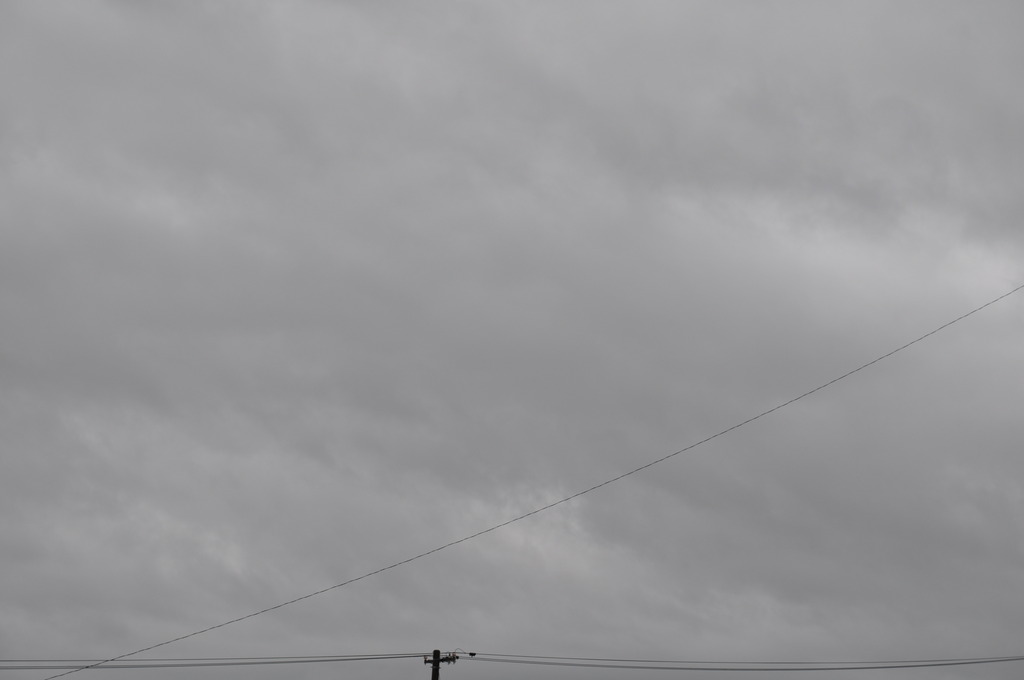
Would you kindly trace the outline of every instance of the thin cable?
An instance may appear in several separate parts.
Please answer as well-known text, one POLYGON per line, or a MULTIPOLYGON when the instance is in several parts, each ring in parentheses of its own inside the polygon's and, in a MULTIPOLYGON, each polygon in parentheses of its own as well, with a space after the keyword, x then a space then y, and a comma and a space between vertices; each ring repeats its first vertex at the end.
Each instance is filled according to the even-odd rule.
POLYGON ((590 657, 551 656, 516 654, 503 654, 480 652, 475 652, 471 658, 480 660, 503 659, 519 659, 594 662, 602 662, 612 664, 624 664, 633 663, 637 664, 684 665, 702 664, 757 665, 813 665, 902 664, 935 663, 972 661, 982 662, 1024 659, 1024 656, 1016 655, 981 657, 960 657, 950 658, 866 660, 850 661, 825 660, 813 661, 730 661, 696 660, 692 659, 680 660, 590 657))
POLYGON ((1024 656, 983 658, 907 663, 859 663, 855 662, 826 665, 813 665, 801 662, 791 665, 748 665, 740 661, 741 665, 705 665, 712 662, 697 662, 691 665, 663 665, 617 664, 610 663, 516 659, 482 658, 478 656, 469 659, 483 662, 562 667, 593 668, 627 670, 688 671, 757 671, 768 672, 791 671, 847 671, 944 667, 989 664, 1024 661, 1024 656))
POLYGON ((364 574, 287 601, 177 637, 83 667, 50 676, 43 680, 52 680, 181 641, 221 628, 321 595, 407 564, 479 537, 556 507, 640 472, 698 447, 758 420, 826 388, 894 355, 1012 295, 1024 288, 1023 284, 902 345, 893 350, 855 368, 812 389, 725 429, 676 451, 571 495, 547 504, 490 527, 364 574))
MULTIPOLYGON (((300 664, 327 663, 353 661, 388 660, 424 657, 425 653, 405 654, 352 656, 308 657, 240 657, 234 658, 228 657, 197 659, 142 659, 126 662, 108 662, 103 669, 191 668, 206 667, 248 666, 300 664)), ((47 670, 70 669, 74 671, 95 668, 98 664, 93 660, 25 660, 10 660, 6 662, 0 662, 0 670, 47 670)))
MULTIPOLYGON (((378 654, 336 655, 281 655, 248 657, 230 656, 206 657, 148 657, 135 660, 142 662, 230 661, 241 661, 294 659, 301 660, 306 659, 349 660, 401 658, 413 658, 431 654, 429 652, 408 652, 404 653, 378 654)), ((99 661, 96 659, 0 659, 0 663, 70 663, 87 664, 99 661)))
MULTIPOLYGON (((1024 661, 1024 656, 982 657, 879 661, 702 661, 623 659, 521 655, 480 654, 459 657, 479 661, 560 667, 575 667, 609 669, 653 670, 810 671, 841 670, 870 670, 974 665, 1024 661)), ((425 653, 408 653, 404 654, 347 656, 253 657, 221 657, 162 659, 140 659, 136 662, 114 663, 104 667, 110 669, 140 669, 270 665, 399 659, 424 657, 425 653)), ((0 661, 0 670, 86 669, 85 660, 12 660, 0 661), (73 665, 55 665, 59 662, 77 662, 73 665), (25 665, 13 665, 20 661, 25 665)))

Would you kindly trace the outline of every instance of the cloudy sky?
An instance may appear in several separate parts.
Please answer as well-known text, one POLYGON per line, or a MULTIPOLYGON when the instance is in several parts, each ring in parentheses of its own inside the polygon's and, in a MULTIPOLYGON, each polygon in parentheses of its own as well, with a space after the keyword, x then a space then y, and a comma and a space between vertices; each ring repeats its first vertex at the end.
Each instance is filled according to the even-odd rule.
MULTIPOLYGON (((679 450, 833 379, 1024 283, 1023 7, 1017 2, 225 2, 65 1, 0 4, 0 659, 109 658, 204 629, 349 580, 506 521, 679 450)), ((734 432, 553 509, 345 587, 146 653, 162 657, 396 653, 459 648, 487 653, 734 661, 911 659, 1024 654, 1024 292, 1009 297, 886 360, 734 432)), ((149 671, 133 676, 156 680, 417 679, 430 671, 418 659, 291 667, 149 671)), ((556 680, 709 676, 498 665, 467 660, 441 670, 447 680, 556 680)), ((1020 678, 1020 664, 889 673, 894 678, 1020 678)), ((53 671, 1 671, 8 680, 41 680, 53 671)), ((92 670, 75 677, 124 678, 129 671, 92 670)))

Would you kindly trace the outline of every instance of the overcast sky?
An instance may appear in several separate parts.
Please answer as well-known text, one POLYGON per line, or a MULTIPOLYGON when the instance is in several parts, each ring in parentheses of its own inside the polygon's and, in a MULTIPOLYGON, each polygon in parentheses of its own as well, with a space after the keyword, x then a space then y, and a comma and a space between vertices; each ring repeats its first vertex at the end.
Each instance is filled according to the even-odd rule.
MULTIPOLYGON (((505 521, 688 446, 845 373, 1024 283, 1024 8, 1017 2, 159 2, 71 1, 0 3, 0 659, 107 658, 178 637, 340 583, 505 521)), ((1011 296, 884 361, 734 432, 575 500, 444 551, 301 602, 148 653, 160 657, 391 653, 450 650, 566 656, 730 660, 866 660, 1024 655, 1024 292, 1011 296)), ((425 679, 430 670, 416 659, 344 665, 134 672, 148 680, 425 679)), ((465 662, 441 669, 444 680, 549 680, 729 677, 727 673, 625 673, 465 662)), ((827 678, 1020 678, 1023 663, 964 669, 827 674, 827 678)), ((126 679, 130 671, 94 670, 75 677, 126 679)), ((40 680, 50 673, 1 671, 8 680, 40 680)))

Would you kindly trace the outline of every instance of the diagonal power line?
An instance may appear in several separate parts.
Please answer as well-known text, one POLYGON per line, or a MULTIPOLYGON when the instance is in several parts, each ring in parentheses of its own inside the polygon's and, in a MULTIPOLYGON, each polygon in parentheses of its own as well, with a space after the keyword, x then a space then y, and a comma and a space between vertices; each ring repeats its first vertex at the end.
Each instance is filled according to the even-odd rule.
POLYGON ((97 667, 222 628, 332 591, 410 563, 479 537, 546 511, 607 486, 685 453, 776 412, 878 363, 928 338, 1024 289, 1024 283, 1009 291, 965 313, 898 347, 805 392, 685 447, 568 496, 541 506, 500 523, 356 577, 239 617, 123 654, 50 676, 44 680, 50 680, 97 667))

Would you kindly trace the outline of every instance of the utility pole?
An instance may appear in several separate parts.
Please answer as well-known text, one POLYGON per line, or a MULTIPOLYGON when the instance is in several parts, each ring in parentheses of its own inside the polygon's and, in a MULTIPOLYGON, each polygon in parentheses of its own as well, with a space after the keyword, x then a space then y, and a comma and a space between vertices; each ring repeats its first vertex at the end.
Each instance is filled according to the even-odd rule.
POLYGON ((431 680, 439 680, 439 671, 441 663, 455 663, 459 658, 457 653, 451 652, 442 656, 440 650, 434 649, 431 657, 424 657, 424 664, 432 664, 432 671, 431 680))

